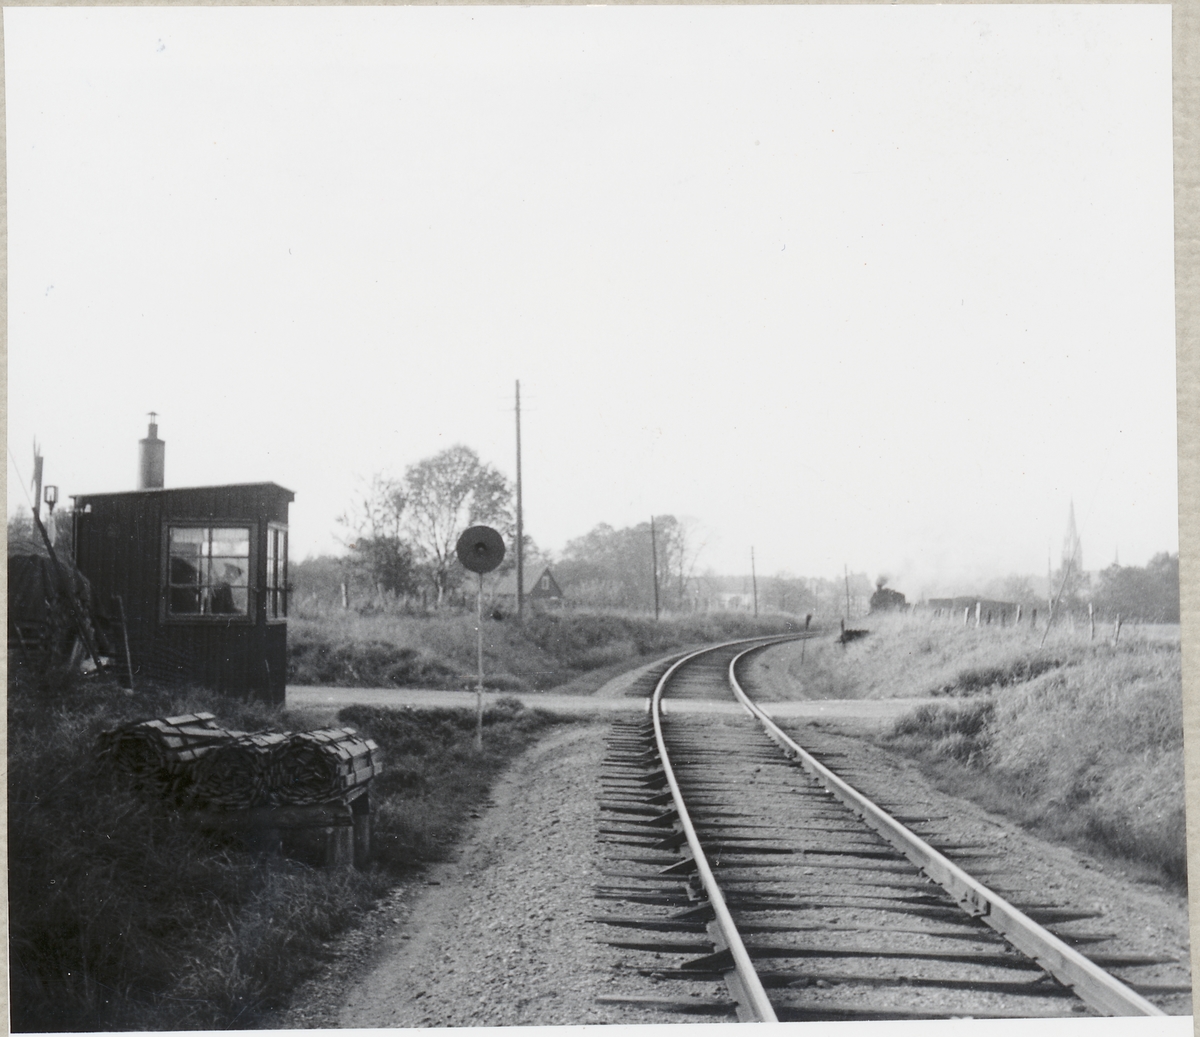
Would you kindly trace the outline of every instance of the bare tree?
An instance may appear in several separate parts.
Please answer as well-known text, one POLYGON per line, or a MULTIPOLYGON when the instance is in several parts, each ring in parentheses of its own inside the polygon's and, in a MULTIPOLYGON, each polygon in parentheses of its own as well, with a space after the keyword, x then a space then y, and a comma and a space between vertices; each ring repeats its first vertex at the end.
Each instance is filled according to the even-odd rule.
POLYGON ((692 581, 699 556, 706 543, 698 536, 698 523, 693 518, 678 518, 672 515, 655 517, 661 562, 660 567, 665 578, 663 585, 668 593, 668 600, 674 599, 675 607, 681 610, 686 607, 688 584, 692 581))
POLYGON ((404 537, 404 522, 407 499, 403 482, 377 473, 370 481, 361 483, 352 506, 337 521, 347 531, 342 540, 349 550, 347 566, 350 572, 358 572, 371 582, 377 593, 406 594, 416 589, 416 576, 413 552, 404 537))
POLYGON ((464 445, 456 445, 407 468, 404 484, 407 507, 403 523, 413 544, 425 563, 435 587, 437 604, 441 606, 451 585, 457 538, 471 525, 488 524, 497 527, 506 542, 511 542, 514 522, 512 510, 512 490, 506 477, 495 468, 482 462, 474 451, 464 445))

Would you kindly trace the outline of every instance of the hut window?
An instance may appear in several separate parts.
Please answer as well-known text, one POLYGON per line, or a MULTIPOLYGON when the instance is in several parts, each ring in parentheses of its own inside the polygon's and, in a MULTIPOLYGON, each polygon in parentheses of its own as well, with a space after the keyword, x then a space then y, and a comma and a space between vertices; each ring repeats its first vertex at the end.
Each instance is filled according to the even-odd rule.
POLYGON ((250 531, 248 527, 217 527, 171 526, 168 533, 168 614, 175 616, 248 616, 248 594, 250 567, 250 531))
POLYGON ((267 615, 269 619, 284 619, 287 615, 287 530, 276 526, 270 526, 267 535, 267 615))

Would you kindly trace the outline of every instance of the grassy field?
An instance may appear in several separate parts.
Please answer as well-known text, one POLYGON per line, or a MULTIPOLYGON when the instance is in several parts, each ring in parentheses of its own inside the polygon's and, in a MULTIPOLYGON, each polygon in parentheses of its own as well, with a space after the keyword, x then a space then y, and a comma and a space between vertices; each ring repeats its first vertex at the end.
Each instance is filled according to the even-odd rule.
POLYGON ((1115 646, 1108 631, 1091 641, 1086 627, 1053 629, 1041 648, 1042 631, 1028 627, 972 626, 919 616, 873 617, 858 624, 871 628, 868 637, 844 647, 827 638, 806 645, 803 664, 798 646, 776 649, 760 664, 764 697, 933 697, 943 700, 914 708, 885 738, 888 745, 919 758, 946 788, 972 798, 1050 836, 1146 865, 1182 889, 1186 882, 1181 659, 1177 627, 1126 627, 1115 646))
POLYGON ((375 813, 374 860, 367 869, 318 869, 278 856, 264 856, 200 833, 183 812, 139 794, 93 758, 97 734, 124 722, 208 709, 226 725, 245 730, 301 730, 322 725, 300 713, 246 705, 202 691, 141 688, 135 696, 94 677, 49 690, 36 688, 18 669, 9 673, 9 831, 10 1001, 13 1030, 54 1031, 249 1028, 320 962, 326 945, 411 869, 445 854, 468 814, 486 800, 492 779, 555 719, 504 700, 486 713, 484 753, 473 751, 475 716, 468 711, 400 711, 347 708, 337 719, 377 739, 386 765, 371 792, 375 813))
MULTIPOLYGON (((502 620, 484 619, 485 682, 495 690, 539 691, 568 685, 584 674, 650 659, 690 645, 763 633, 786 632, 794 627, 793 617, 723 613, 665 616, 656 622, 651 615, 606 611, 562 610, 530 613, 522 624, 512 616, 502 620)), ((311 607, 289 622, 289 683, 351 687, 412 687, 454 689, 473 687, 476 668, 475 615, 450 612, 426 615, 368 613, 311 607)))

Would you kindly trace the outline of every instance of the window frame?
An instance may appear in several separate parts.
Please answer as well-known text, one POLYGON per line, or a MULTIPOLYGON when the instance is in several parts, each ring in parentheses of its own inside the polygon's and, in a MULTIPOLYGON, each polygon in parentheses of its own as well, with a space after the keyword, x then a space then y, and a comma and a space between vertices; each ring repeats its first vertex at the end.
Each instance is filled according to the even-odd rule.
POLYGON ((266 533, 266 555, 264 569, 264 606, 266 614, 266 621, 270 624, 283 624, 287 622, 290 591, 288 580, 288 565, 289 531, 287 523, 268 521, 266 533), (276 586, 271 585, 272 566, 271 545, 272 533, 282 537, 284 547, 281 570, 276 572, 276 586))
POLYGON ((219 518, 198 519, 164 518, 161 531, 161 554, 162 564, 159 615, 162 622, 172 624, 215 624, 254 625, 257 621, 261 591, 258 585, 259 523, 251 519, 219 518), (170 602, 172 585, 170 580, 171 546, 170 535, 172 529, 247 529, 249 536, 247 591, 247 609, 245 613, 179 613, 171 611, 170 602))

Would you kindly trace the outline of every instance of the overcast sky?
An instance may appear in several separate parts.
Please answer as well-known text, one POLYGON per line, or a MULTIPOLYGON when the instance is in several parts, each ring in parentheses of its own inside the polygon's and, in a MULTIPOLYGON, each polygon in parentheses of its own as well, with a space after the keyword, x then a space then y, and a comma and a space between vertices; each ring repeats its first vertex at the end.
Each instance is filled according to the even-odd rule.
POLYGON ((1045 573, 1048 550, 1057 559, 1072 498, 1089 570, 1177 549, 1169 6, 1109 6, 5 9, 9 196, 9 510, 24 502, 33 436, 44 445, 46 479, 68 494, 133 489, 147 411, 158 410, 169 487, 271 479, 297 492, 291 515, 293 558, 336 549, 335 522, 361 477, 392 472, 459 442, 514 476, 513 383, 522 380, 526 531, 551 551, 603 521, 619 527, 665 512, 696 519, 706 542, 700 567, 746 572, 753 544, 760 573, 885 573, 911 597, 1010 572, 1045 573))

